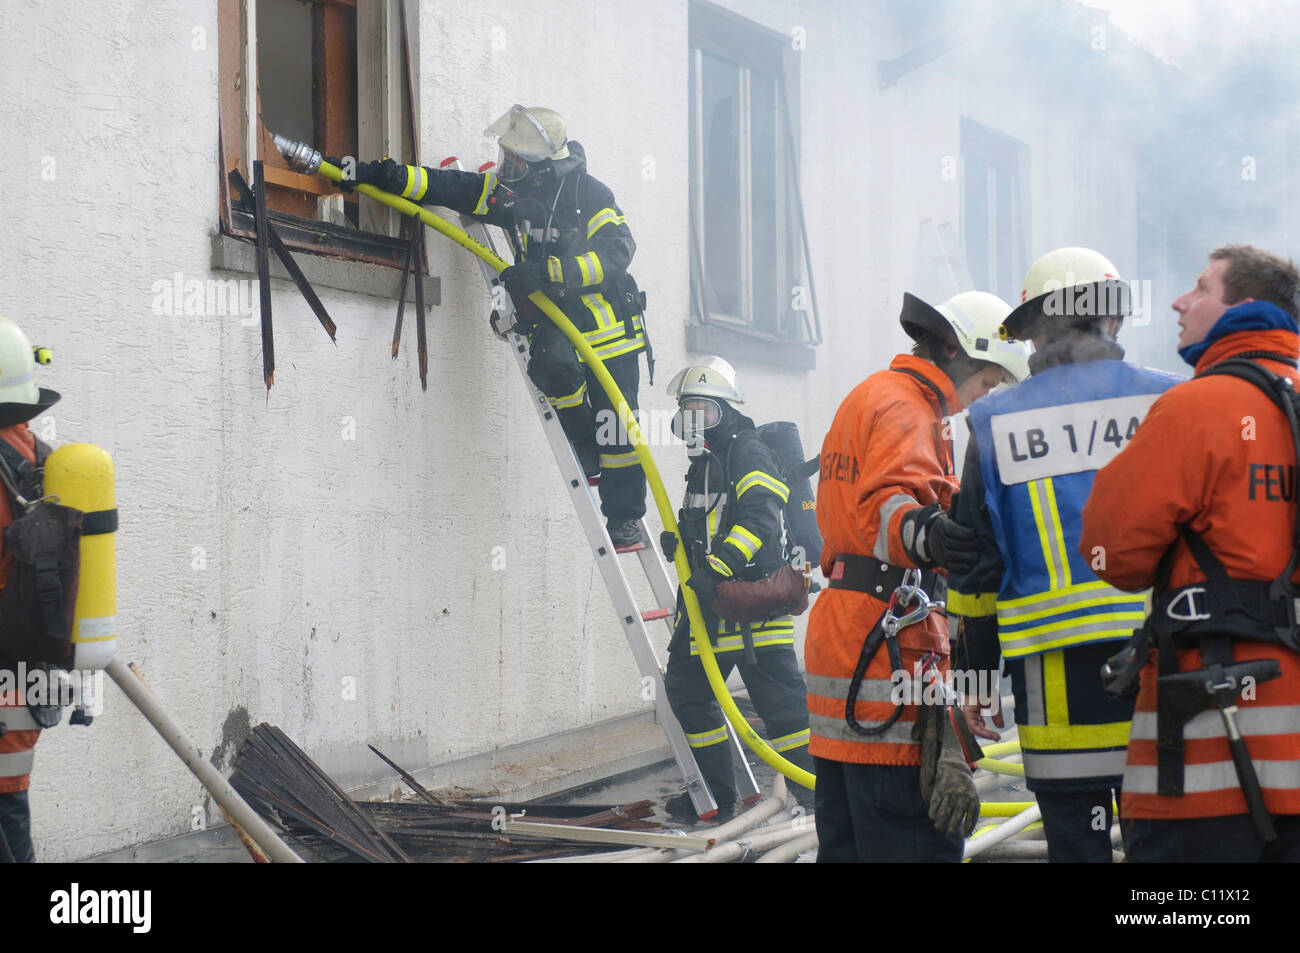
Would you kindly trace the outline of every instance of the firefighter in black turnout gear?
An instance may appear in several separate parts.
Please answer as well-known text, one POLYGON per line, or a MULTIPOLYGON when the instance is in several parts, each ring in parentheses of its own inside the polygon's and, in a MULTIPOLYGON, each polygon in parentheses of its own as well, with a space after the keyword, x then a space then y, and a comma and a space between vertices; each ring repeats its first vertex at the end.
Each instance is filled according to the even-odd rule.
MULTIPOLYGON (((789 612, 742 626, 711 612, 716 586, 728 580, 762 580, 786 564, 782 514, 790 493, 776 455, 756 432, 754 422, 739 411, 734 371, 722 358, 711 357, 680 372, 668 386, 680 409, 672 424, 675 434, 686 441, 693 459, 686 478, 687 492, 678 525, 693 573, 687 583, 695 590, 723 678, 738 665, 772 747, 795 765, 811 771, 805 685, 794 650, 794 620, 789 612)), ((703 777, 724 816, 735 810, 736 792, 728 725, 710 686, 690 632, 690 623, 680 589, 665 681, 669 702, 685 733, 703 777)), ((671 814, 693 815, 687 795, 668 800, 671 814)), ((791 793, 811 807, 812 791, 791 784, 791 793)), ((664 533, 665 554, 672 560, 677 538, 664 533)))
POLYGON ((357 164, 355 183, 369 183, 420 204, 445 207, 502 227, 510 240, 516 262, 500 274, 513 299, 521 331, 530 341, 529 377, 553 406, 590 482, 599 481, 602 508, 615 549, 634 548, 640 541, 638 522, 645 512, 645 476, 606 393, 563 334, 527 297, 540 290, 564 312, 602 360, 634 413, 637 409, 638 353, 648 348, 643 323, 644 298, 627 269, 636 245, 610 190, 587 172, 582 145, 566 138, 564 119, 552 110, 515 106, 484 132, 500 139, 496 170, 477 173, 402 165, 390 159, 357 164))

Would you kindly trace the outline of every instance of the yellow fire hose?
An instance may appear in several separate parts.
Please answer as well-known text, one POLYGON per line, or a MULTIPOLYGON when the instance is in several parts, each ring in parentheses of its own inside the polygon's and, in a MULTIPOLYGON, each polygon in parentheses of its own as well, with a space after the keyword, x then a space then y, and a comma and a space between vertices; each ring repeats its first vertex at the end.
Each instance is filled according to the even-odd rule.
MULTIPOLYGON (((664 527, 679 537, 673 560, 679 579, 689 579, 690 569, 671 505, 652 456, 629 406, 601 360, 563 312, 540 291, 528 296, 565 335, 594 374, 617 411, 645 474, 664 527)), ((733 730, 761 759, 788 778, 808 788, 814 788, 815 776, 787 760, 768 745, 749 725, 731 697, 719 670, 706 630, 694 590, 684 585, 682 590, 691 628, 709 683, 733 730)), ((408 216, 415 217, 489 264, 499 273, 509 264, 454 225, 420 206, 367 184, 357 184, 355 190, 408 216)), ((309 172, 316 172, 335 182, 343 181, 342 170, 321 158, 314 149, 276 135, 276 146, 290 164, 309 172)))

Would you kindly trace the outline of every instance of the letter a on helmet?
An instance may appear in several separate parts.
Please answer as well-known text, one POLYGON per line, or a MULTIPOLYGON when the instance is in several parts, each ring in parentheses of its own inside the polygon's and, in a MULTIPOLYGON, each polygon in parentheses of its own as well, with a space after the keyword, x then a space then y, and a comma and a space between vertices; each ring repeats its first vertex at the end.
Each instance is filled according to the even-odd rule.
POLYGON ((734 369, 724 358, 711 356, 702 361, 691 365, 674 376, 667 386, 667 392, 678 403, 688 397, 702 397, 723 400, 738 410, 738 405, 744 402, 735 385, 736 375, 734 369))

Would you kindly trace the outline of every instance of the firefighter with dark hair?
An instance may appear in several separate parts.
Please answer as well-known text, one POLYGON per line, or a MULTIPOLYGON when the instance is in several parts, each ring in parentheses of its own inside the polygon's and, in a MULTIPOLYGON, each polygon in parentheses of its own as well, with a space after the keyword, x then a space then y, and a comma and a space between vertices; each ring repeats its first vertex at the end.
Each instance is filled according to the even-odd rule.
MULTIPOLYGON (((1130 440, 1150 406, 1178 377, 1125 363, 1116 336, 1129 307, 1129 288, 1112 262, 1092 249, 1067 246, 1035 260, 1024 278, 1020 305, 1002 323, 1006 337, 1034 341, 1028 380, 977 403, 970 411, 971 437, 952 518, 980 539, 978 561, 949 575, 948 613, 964 618, 955 656, 958 668, 985 673, 978 683, 995 684, 1001 658, 1011 678, 1027 785, 1038 799, 1051 861, 1111 862, 1112 792, 1119 788, 1133 703, 1106 696, 1096 672, 1143 617, 1143 596, 1123 593, 1097 578, 1100 564, 1094 554, 1080 554, 1081 513, 1097 470, 1130 440)), ((965 711, 976 736, 994 738, 974 703, 965 711)), ((981 702, 997 707, 996 695, 981 702)))
POLYGON ((567 138, 564 119, 553 110, 515 106, 484 132, 500 141, 496 170, 478 173, 403 165, 389 159, 358 164, 352 184, 367 183, 421 204, 445 207, 503 227, 512 245, 515 263, 500 274, 514 301, 521 329, 530 339, 529 377, 553 406, 590 482, 598 482, 610 539, 618 552, 636 549, 642 542, 638 523, 645 513, 645 479, 635 453, 602 387, 564 335, 527 297, 540 290, 567 315, 605 365, 634 413, 637 409, 638 354, 648 346, 643 321, 644 298, 627 270, 637 245, 609 188, 587 173, 585 153, 580 144, 567 138))
POLYGON ((1300 636, 1296 621, 1300 528, 1297 512, 1297 414, 1300 278, 1294 263, 1245 245, 1216 249, 1194 287, 1172 304, 1180 319, 1179 355, 1196 370, 1193 379, 1173 387, 1156 401, 1126 448, 1098 473, 1083 516, 1081 551, 1105 553, 1098 575, 1126 592, 1154 586, 1150 615, 1124 651, 1107 665, 1113 693, 1137 697, 1123 778, 1122 828, 1130 862, 1300 862, 1300 636))
MULTIPOLYGON (((766 579, 788 564, 781 516, 791 492, 775 454, 757 433, 754 422, 738 409, 742 401, 731 365, 720 357, 709 357, 679 372, 667 388, 680 407, 672 428, 694 454, 687 476, 686 500, 678 524, 693 574, 686 582, 696 593, 723 678, 737 665, 774 749, 793 764, 810 771, 805 687, 794 650, 794 620, 789 611, 774 610, 769 618, 742 624, 713 612, 717 587, 730 581, 750 582, 766 579)), ((736 793, 729 729, 705 674, 680 591, 665 680, 669 700, 722 816, 735 809, 736 793)), ((669 800, 669 812, 684 815, 691 811, 688 795, 669 800)), ((792 784, 792 794, 808 807, 813 803, 810 790, 792 784)), ((677 538, 665 533, 666 555, 672 559, 677 538)))
POLYGON ((935 307, 908 293, 899 320, 916 343, 914 353, 895 356, 889 368, 867 377, 843 401, 822 446, 817 511, 824 542, 820 563, 829 585, 812 609, 805 647, 811 742, 816 778, 816 817, 820 862, 956 862, 979 812, 979 799, 970 773, 979 749, 948 701, 949 644, 947 619, 934 604, 943 600, 943 571, 963 567, 977 558, 976 534, 955 524, 946 512, 957 489, 949 418, 1002 382, 1024 376, 1026 347, 999 340, 995 331, 1010 308, 993 294, 966 291, 935 307))

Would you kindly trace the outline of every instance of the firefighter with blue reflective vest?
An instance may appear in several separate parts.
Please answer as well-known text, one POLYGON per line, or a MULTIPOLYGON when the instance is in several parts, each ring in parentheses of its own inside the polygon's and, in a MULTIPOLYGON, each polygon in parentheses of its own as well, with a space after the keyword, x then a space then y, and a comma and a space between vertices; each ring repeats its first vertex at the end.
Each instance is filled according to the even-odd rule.
POLYGON ((963 566, 977 557, 975 534, 953 523, 947 511, 957 486, 949 418, 1002 382, 1017 380, 1027 372, 1025 346, 999 340, 995 331, 1010 308, 994 294, 966 291, 935 307, 908 293, 899 319, 915 347, 860 383, 841 404, 822 446, 817 511, 824 542, 820 562, 829 584, 813 606, 805 646, 812 757, 814 761, 819 862, 957 862, 978 814, 979 800, 971 774, 980 751, 950 700, 948 623, 941 609, 945 571, 963 566))
MULTIPOLYGON (((0 862, 32 862, 35 858, 30 829, 30 808, 28 796, 34 751, 41 729, 55 723, 41 714, 59 710, 47 705, 31 707, 23 693, 27 687, 18 674, 24 670, 17 660, 0 655, 0 862)), ((37 462, 38 442, 26 423, 61 399, 57 392, 38 387, 33 370, 33 356, 41 361, 41 349, 33 350, 24 332, 12 321, 0 317, 0 441, 0 466, 5 467, 6 481, 24 465, 37 462)), ((0 531, 9 526, 20 513, 7 487, 0 487, 0 531)), ((14 557, 0 552, 0 588, 6 586, 14 557)))
MULTIPOLYGON (((1069 247, 1052 251, 1034 262, 1023 281, 1021 303, 1003 322, 1007 337, 1034 341, 1027 381, 977 403, 970 411, 971 436, 953 516, 958 523, 976 532, 981 544, 978 563, 949 577, 948 613, 962 618, 955 664, 993 684, 1002 659, 1011 678, 1027 785, 1038 799, 1051 861, 1110 862, 1114 796, 1120 787, 1133 703, 1107 697, 1098 674, 1101 666, 1144 617, 1144 593, 1124 593, 1096 577, 1095 559, 1079 553, 1081 515, 1097 470, 1117 454, 1133 436, 1151 404, 1179 379, 1174 375, 1125 363, 1116 335, 1130 308, 1130 288, 1110 261, 1093 249, 1069 247)), ((971 728, 980 737, 997 737, 984 723, 977 704, 966 709, 971 728)))
POLYGON ((603 362, 635 413, 639 380, 638 354, 648 346, 643 320, 644 298, 627 270, 637 245, 609 188, 586 172, 585 153, 580 144, 567 138, 564 119, 553 110, 515 106, 484 132, 500 141, 496 170, 478 173, 403 165, 390 159, 358 163, 352 184, 365 182, 420 204, 443 206, 502 227, 510 240, 516 262, 500 275, 515 304, 520 330, 530 338, 529 376, 554 408, 590 482, 599 478, 599 491, 612 542, 620 552, 640 543, 639 521, 645 512, 645 478, 633 449, 602 387, 565 337, 527 297, 540 290, 566 314, 603 362))
MULTIPOLYGON (((794 650, 794 620, 789 611, 775 611, 771 617, 743 625, 712 612, 717 586, 730 581, 763 581, 788 563, 781 514, 791 494, 778 459, 757 432, 753 421, 741 412, 733 367, 720 357, 709 357, 682 370, 667 387, 680 406, 672 428, 694 454, 686 478, 686 496, 678 525, 693 573, 686 582, 696 593, 723 678, 737 665, 774 749, 792 763, 811 771, 805 687, 794 650)), ((728 726, 707 679, 680 591, 665 680, 669 702, 682 727, 702 775, 723 816, 735 810, 736 790, 728 726)), ((684 795, 668 802, 671 813, 688 814, 690 800, 684 795)), ((811 806, 811 791, 792 784, 793 795, 811 806)), ((666 555, 672 559, 677 538, 665 533, 666 555)))

